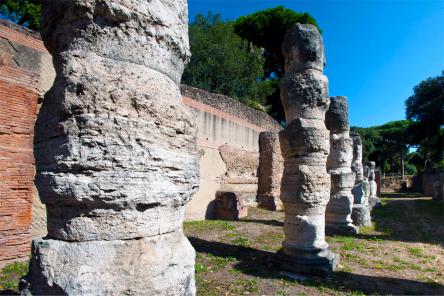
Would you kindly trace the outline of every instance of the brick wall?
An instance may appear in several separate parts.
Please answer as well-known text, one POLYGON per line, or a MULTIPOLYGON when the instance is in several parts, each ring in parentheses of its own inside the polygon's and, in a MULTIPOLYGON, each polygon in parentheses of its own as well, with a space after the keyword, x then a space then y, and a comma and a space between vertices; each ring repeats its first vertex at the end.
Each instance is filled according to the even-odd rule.
POLYGON ((33 134, 38 105, 39 95, 45 91, 51 83, 54 75, 52 69, 42 78, 43 61, 48 61, 48 55, 38 34, 2 20, 0 24, 0 267, 15 261, 27 260, 29 256, 31 236, 30 229, 33 201, 36 195, 36 191, 34 187, 34 178, 35 172, 33 152, 33 134))

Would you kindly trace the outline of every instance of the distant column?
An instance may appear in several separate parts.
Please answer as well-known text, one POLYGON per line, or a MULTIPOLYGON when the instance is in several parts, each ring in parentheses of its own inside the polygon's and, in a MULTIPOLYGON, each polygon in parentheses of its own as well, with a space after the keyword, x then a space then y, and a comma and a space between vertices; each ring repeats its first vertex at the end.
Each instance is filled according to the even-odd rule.
POLYGON ((352 190, 352 193, 354 197, 354 203, 352 211, 352 216, 353 224, 357 226, 370 226, 371 224, 370 208, 368 203, 370 192, 370 185, 368 181, 364 178, 364 172, 362 162, 362 142, 361 138, 359 134, 355 132, 351 132, 350 135, 353 141, 353 157, 351 169, 356 173, 355 184, 352 190))
POLYGON ((326 163, 329 152, 329 133, 325 125, 325 114, 329 106, 328 87, 328 78, 322 74, 325 62, 323 40, 316 27, 306 24, 297 24, 285 34, 285 40, 282 46, 285 62, 285 69, 286 73, 282 80, 281 89, 281 97, 286 116, 286 127, 280 135, 281 148, 285 162, 281 191, 281 199, 284 204, 285 212, 284 232, 285 236, 283 247, 276 256, 276 262, 285 270, 290 272, 324 276, 334 270, 340 257, 330 251, 325 238, 325 212, 330 194, 330 177, 326 169, 326 163))
POLYGON ((359 228, 353 225, 351 217, 353 204, 353 195, 351 191, 355 182, 355 174, 351 169, 353 157, 353 141, 349 135, 348 105, 347 98, 342 96, 330 97, 330 107, 326 114, 326 126, 330 133, 330 151, 327 162, 327 169, 331 177, 331 186, 330 199, 326 211, 326 232, 329 234, 358 234, 359 228))
POLYGON ((278 132, 272 132, 266 131, 260 133, 259 140, 259 156, 260 154, 258 173, 258 186, 257 201, 259 206, 274 211, 283 209, 283 206, 280 197, 280 192, 283 169, 283 160, 279 140, 279 136, 278 132))

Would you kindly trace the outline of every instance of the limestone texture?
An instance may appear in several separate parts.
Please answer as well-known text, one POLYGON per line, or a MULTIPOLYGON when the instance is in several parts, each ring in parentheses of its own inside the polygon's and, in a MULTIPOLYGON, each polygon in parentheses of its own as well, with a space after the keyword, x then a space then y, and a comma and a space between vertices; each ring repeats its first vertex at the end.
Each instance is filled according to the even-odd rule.
POLYGON ((353 158, 351 167, 352 171, 356 173, 355 184, 352 189, 352 193, 354 198, 354 202, 352 212, 352 216, 353 224, 357 226, 367 226, 371 225, 371 221, 369 201, 370 191, 370 185, 368 180, 364 176, 364 171, 362 163, 362 142, 361 138, 359 134, 355 132, 351 132, 350 135, 353 141, 353 158))
POLYGON ((378 196, 377 195, 377 184, 375 180, 375 162, 371 161, 365 166, 364 171, 364 177, 369 183, 369 194, 368 203, 371 209, 375 207, 379 207, 381 206, 381 202, 378 196))
POLYGON ((357 184, 363 181, 364 179, 364 174, 362 162, 362 140, 360 136, 357 132, 350 132, 350 136, 353 142, 353 155, 352 164, 351 168, 353 172, 355 172, 356 177, 355 180, 355 184, 357 184))
POLYGON ((351 191, 355 182, 355 173, 351 168, 353 157, 353 141, 349 134, 348 107, 348 102, 346 97, 342 96, 330 97, 330 105, 325 118, 326 127, 330 132, 330 152, 327 161, 327 169, 331 177, 331 182, 330 199, 327 205, 326 212, 326 233, 331 234, 358 234, 359 228, 353 225, 351 216, 353 204, 353 195, 351 191))
POLYGON ((35 131, 36 184, 41 200, 47 206, 48 238, 33 241, 34 247, 30 273, 22 281, 22 295, 50 294, 91 295, 194 295, 194 252, 182 232, 184 207, 198 187, 198 163, 196 153, 196 128, 192 111, 182 105, 179 84, 181 74, 190 54, 187 33, 187 2, 183 0, 144 2, 125 0, 116 1, 68 0, 66 1, 42 1, 41 37, 52 56, 57 75, 53 87, 47 92, 37 119, 35 131))
POLYGON ((259 154, 258 181, 257 201, 259 206, 274 211, 283 209, 283 205, 280 199, 280 192, 283 169, 283 160, 279 140, 279 133, 266 131, 267 132, 261 132, 259 136, 259 154))
POLYGON ((285 112, 287 125, 280 135, 281 148, 284 160, 284 169, 281 190, 281 199, 284 205, 285 213, 284 227, 285 237, 282 248, 275 257, 275 263, 288 272, 325 276, 335 269, 339 259, 337 255, 331 252, 325 239, 325 211, 330 195, 330 177, 326 169, 326 163, 330 148, 329 133, 325 125, 325 114, 329 107, 328 86, 327 77, 323 75, 323 68, 325 63, 324 50, 322 38, 315 26, 304 24, 296 24, 286 34, 282 48, 285 59, 285 69, 286 73, 281 82, 281 97, 285 112))
POLYGON ((370 207, 366 204, 354 204, 353 209, 352 216, 353 224, 359 226, 371 226, 371 224, 370 207))

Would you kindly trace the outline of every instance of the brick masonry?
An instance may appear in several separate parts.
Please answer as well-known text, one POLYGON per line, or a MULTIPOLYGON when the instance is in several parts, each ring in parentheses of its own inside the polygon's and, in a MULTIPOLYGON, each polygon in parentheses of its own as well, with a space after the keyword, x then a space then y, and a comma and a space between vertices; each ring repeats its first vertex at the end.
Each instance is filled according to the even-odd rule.
POLYGON ((42 65, 51 59, 37 33, 24 29, 1 19, 0 24, 0 267, 12 262, 27 260, 29 256, 31 235, 30 228, 32 217, 32 207, 36 194, 34 183, 35 170, 33 152, 33 135, 40 94, 44 92, 52 82, 54 74, 52 69, 42 75, 42 65), (45 84, 39 83, 46 80, 45 84))

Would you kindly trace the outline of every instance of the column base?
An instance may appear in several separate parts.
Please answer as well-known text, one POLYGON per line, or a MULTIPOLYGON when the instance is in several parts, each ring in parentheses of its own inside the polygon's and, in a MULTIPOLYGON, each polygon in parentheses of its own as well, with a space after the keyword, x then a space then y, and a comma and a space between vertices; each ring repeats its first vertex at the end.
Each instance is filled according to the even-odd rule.
POLYGON ((168 296, 172 295, 195 296, 194 269, 195 251, 182 232, 175 232, 146 238, 127 240, 72 242, 44 238, 33 240, 32 247, 32 257, 29 268, 29 272, 20 282, 20 293, 27 296, 36 295, 133 295, 168 296))
POLYGON ((343 224, 339 225, 331 224, 326 224, 325 233, 328 235, 357 235, 359 232, 359 227, 350 223, 348 224, 343 224))
POLYGON ((369 199, 368 203, 369 203, 371 209, 376 208, 378 208, 382 206, 382 204, 380 198, 376 196, 370 196, 369 199))
POLYGON ((362 204, 354 204, 353 207, 352 212, 352 216, 353 224, 357 226, 371 226, 372 222, 371 223, 370 208, 368 205, 362 204))
POLYGON ((315 255, 314 254, 310 254, 306 256, 302 255, 296 256, 291 256, 287 254, 281 248, 276 254, 273 259, 273 265, 274 265, 284 271, 296 274, 300 274, 304 275, 325 277, 332 273, 336 268, 339 262, 339 255, 336 254, 328 250, 323 251, 315 255))

